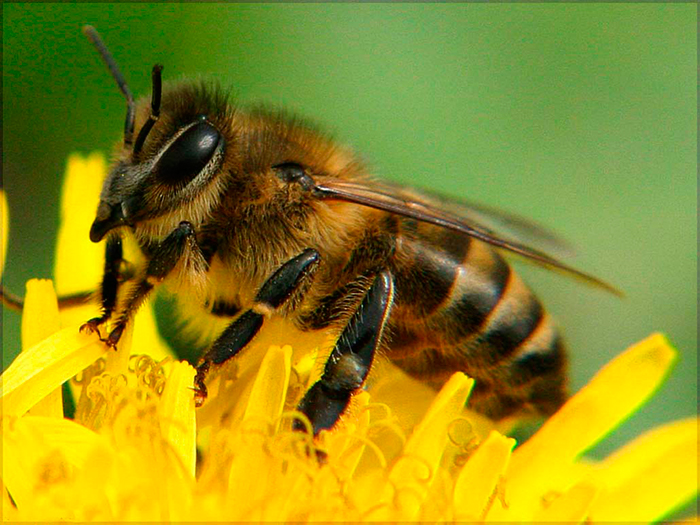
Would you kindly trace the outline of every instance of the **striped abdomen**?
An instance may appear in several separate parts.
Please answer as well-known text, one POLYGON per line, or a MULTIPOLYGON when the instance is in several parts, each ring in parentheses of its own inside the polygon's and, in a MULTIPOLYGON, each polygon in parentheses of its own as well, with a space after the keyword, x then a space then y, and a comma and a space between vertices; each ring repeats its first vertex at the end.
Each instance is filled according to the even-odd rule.
POLYGON ((527 412, 550 414, 565 401, 565 355, 559 335, 541 304, 500 255, 484 243, 445 229, 407 219, 399 219, 394 258, 395 303, 390 320, 389 358, 407 373, 439 388, 455 371, 462 371, 477 381, 468 406, 495 419, 527 412))

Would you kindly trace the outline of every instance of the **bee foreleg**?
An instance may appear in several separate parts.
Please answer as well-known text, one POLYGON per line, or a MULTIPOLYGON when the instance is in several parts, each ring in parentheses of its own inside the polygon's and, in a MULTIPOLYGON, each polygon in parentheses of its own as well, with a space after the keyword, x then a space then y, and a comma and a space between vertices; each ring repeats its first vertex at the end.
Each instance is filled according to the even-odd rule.
MULTIPOLYGON (((307 416, 311 423, 315 436, 322 430, 332 428, 346 409, 353 394, 361 388, 368 374, 377 349, 380 344, 383 331, 393 301, 393 282, 391 274, 387 271, 383 271, 376 278, 340 336, 326 363, 322 377, 309 389, 298 406, 298 410, 307 416)), ((293 428, 303 432, 306 428, 302 421, 296 420, 293 428)))
POLYGON ((142 279, 138 281, 134 289, 130 291, 114 327, 105 341, 110 347, 115 347, 128 323, 138 308, 143 302, 156 284, 160 283, 174 268, 185 252, 188 246, 198 249, 194 229, 190 222, 182 221, 160 244, 150 260, 145 274, 142 279))
POLYGON ((81 326, 80 330, 87 333, 91 333, 97 330, 99 326, 109 320, 115 310, 120 280, 119 270, 123 260, 123 255, 122 242, 120 237, 114 236, 108 239, 106 244, 104 270, 102 281, 100 287, 101 302, 102 314, 98 317, 92 318, 81 326))
POLYGON ((270 277, 266 280, 256 295, 253 307, 245 312, 229 325, 213 344, 199 362, 195 379, 195 400, 197 406, 202 406, 207 396, 205 379, 212 364, 219 365, 232 358, 240 352, 253 338, 261 328, 265 315, 270 315, 284 306, 292 296, 300 293, 304 284, 317 268, 320 256, 316 250, 308 249, 284 264, 270 277))

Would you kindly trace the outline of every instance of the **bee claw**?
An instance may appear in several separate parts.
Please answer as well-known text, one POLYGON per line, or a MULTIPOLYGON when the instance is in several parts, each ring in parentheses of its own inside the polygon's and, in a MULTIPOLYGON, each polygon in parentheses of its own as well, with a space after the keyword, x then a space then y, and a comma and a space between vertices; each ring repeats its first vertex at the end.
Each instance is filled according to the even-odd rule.
POLYGON ((323 466, 327 464, 328 462, 328 453, 325 451, 321 449, 314 447, 314 451, 317 462, 318 460, 319 466, 323 466))
POLYGON ((107 337, 103 336, 100 330, 100 326, 108 320, 102 317, 97 317, 90 320, 80 326, 79 331, 82 333, 90 335, 90 334, 97 333, 100 341, 104 343, 110 348, 116 351, 116 346, 120 339, 126 325, 118 325, 111 331, 107 337))
POLYGON ((206 388, 202 383, 190 388, 194 391, 194 395, 195 407, 197 408, 201 407, 205 402, 208 396, 208 393, 206 388))
POLYGON ((194 380, 194 387, 191 389, 196 393, 194 394, 195 406, 198 408, 202 406, 208 397, 208 391, 205 382, 206 375, 210 367, 209 361, 203 360, 198 365, 196 374, 194 380))
POLYGON ((195 391, 194 399, 196 408, 200 408, 205 402, 207 397, 206 395, 203 395, 203 393, 196 389, 192 389, 195 391))
POLYGON ((96 332, 98 335, 100 340, 104 342, 105 340, 102 335, 100 331, 99 326, 107 320, 100 317, 96 317, 89 320, 80 326, 79 331, 84 334, 90 335, 96 332))
POLYGON ((195 407, 197 408, 201 407, 204 403, 207 397, 199 388, 195 387, 188 387, 188 389, 192 391, 194 394, 195 407))
POLYGON ((115 350, 125 328, 125 325, 119 324, 112 330, 107 338, 103 340, 107 346, 115 350))

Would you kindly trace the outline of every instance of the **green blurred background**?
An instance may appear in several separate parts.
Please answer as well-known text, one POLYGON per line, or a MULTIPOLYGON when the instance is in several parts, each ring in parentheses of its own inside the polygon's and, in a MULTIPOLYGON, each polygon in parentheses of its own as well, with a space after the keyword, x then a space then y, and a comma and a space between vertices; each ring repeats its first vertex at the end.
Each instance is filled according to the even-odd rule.
MULTIPOLYGON (((536 268, 519 266, 525 279, 534 287, 563 326, 571 348, 572 386, 578 390, 610 357, 656 330, 666 332, 680 351, 680 363, 654 400, 597 449, 603 455, 652 425, 697 413, 697 121, 696 6, 691 4, 582 5, 468 4, 247 4, 5 4, 3 7, 3 177, 11 212, 11 231, 4 283, 13 290, 22 291, 25 279, 51 276, 60 184, 69 152, 109 151, 121 137, 125 104, 110 76, 79 28, 87 22, 97 26, 137 95, 150 93, 150 66, 162 62, 166 79, 205 74, 232 86, 242 102, 263 101, 308 116, 361 153, 381 176, 486 203, 536 219, 572 240, 581 253, 573 263, 618 285, 628 296, 621 300, 536 268)), ((18 315, 3 311, 3 366, 7 366, 18 350, 18 315)))

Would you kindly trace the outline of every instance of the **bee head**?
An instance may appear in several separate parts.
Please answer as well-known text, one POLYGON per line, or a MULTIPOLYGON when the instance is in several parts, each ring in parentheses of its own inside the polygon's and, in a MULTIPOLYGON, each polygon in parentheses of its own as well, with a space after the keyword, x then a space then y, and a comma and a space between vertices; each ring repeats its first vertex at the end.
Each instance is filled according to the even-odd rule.
POLYGON ((162 131, 154 136, 153 145, 146 150, 125 147, 126 155, 113 166, 104 183, 96 216, 90 231, 90 237, 93 242, 99 242, 109 231, 122 226, 134 227, 139 223, 170 213, 197 200, 203 195, 204 189, 216 175, 222 163, 225 149, 224 137, 215 124, 204 115, 199 115, 192 121, 170 132, 162 131))
POLYGON ((136 103, 118 67, 94 28, 86 26, 83 31, 94 43, 126 98, 127 108, 124 132, 124 144, 120 160, 113 166, 104 183, 96 216, 90 231, 90 240, 98 242, 113 229, 125 226, 135 227, 139 223, 165 215, 202 198, 203 190, 215 176, 223 161, 225 142, 221 128, 225 125, 226 101, 218 90, 208 90, 202 85, 180 85, 163 93, 161 78, 162 65, 153 66, 150 111, 146 100, 136 103), (141 123, 137 137, 133 139, 137 114, 141 123))

